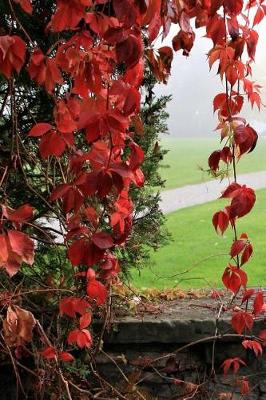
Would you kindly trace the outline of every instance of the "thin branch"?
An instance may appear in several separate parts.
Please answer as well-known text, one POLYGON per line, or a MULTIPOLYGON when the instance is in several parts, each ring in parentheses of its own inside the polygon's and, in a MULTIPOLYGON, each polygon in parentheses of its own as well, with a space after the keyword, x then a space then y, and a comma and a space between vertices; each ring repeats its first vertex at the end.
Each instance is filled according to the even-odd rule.
POLYGON ((4 110, 5 107, 8 99, 9 94, 10 96, 10 92, 11 86, 9 81, 8 84, 7 91, 3 100, 2 106, 0 112, 0 117, 2 117, 4 110))
POLYGON ((30 36, 25 29, 22 24, 17 17, 12 4, 11 0, 8 0, 12 15, 17 23, 20 27, 24 34, 28 40, 32 45, 34 48, 35 46, 35 45, 33 41, 30 36))

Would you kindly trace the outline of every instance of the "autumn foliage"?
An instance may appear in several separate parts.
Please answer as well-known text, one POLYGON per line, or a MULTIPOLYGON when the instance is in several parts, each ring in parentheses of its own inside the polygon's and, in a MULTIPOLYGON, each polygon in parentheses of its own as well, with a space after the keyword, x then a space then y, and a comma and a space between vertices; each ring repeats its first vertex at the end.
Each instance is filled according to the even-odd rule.
MULTIPOLYGON (((120 268, 116 253, 131 235, 134 205, 129 195, 130 186, 142 187, 144 179, 141 167, 145 154, 135 140, 136 136, 142 134, 142 123, 140 118, 141 86, 145 63, 149 63, 156 79, 165 83, 171 70, 173 51, 181 51, 188 57, 195 39, 195 28, 204 28, 211 45, 208 55, 209 68, 216 68, 225 89, 214 97, 213 106, 218 118, 217 130, 223 147, 209 156, 209 169, 218 177, 222 162, 233 169, 234 179, 220 196, 229 203, 212 217, 216 233, 223 234, 231 226, 234 238, 229 254, 230 260, 223 273, 222 282, 235 296, 243 289, 242 307, 233 313, 232 324, 234 331, 240 335, 252 329, 255 318, 262 312, 264 305, 263 292, 247 289, 248 277, 243 267, 252 255, 253 249, 247 233, 237 234, 237 221, 251 211, 256 201, 255 190, 237 182, 236 162, 246 154, 254 150, 258 137, 256 132, 241 115, 245 98, 252 106, 261 107, 260 86, 250 78, 259 37, 256 28, 266 15, 264 1, 192 0, 177 1, 145 0, 57 0, 45 16, 46 26, 42 34, 50 37, 50 47, 46 49, 38 46, 34 36, 29 34, 16 15, 17 11, 26 13, 31 19, 39 18, 37 1, 23 0, 10 0, 8 13, 12 21, 9 32, 2 32, 0 39, 0 72, 8 82, 7 103, 2 106, 2 112, 6 112, 6 104, 12 116, 12 136, 19 139, 19 123, 16 111, 16 86, 18 74, 25 74, 48 94, 53 113, 52 120, 31 121, 24 147, 29 143, 39 144, 39 158, 49 163, 55 158, 62 169, 61 179, 54 182, 48 168, 50 195, 45 199, 64 228, 64 242, 77 284, 75 294, 61 298, 58 305, 61 316, 72 322, 63 348, 58 348, 47 340, 40 353, 44 359, 69 362, 75 359, 70 350, 75 346, 82 349, 93 347, 93 340, 90 326, 95 309, 106 303, 111 285, 117 283, 120 268), (172 47, 155 45, 155 40, 161 33, 163 38, 167 36, 172 25, 177 26, 172 47), (245 307, 248 301, 253 303, 252 311, 245 307)), ((19 271, 22 263, 34 265, 34 242, 25 228, 34 220, 35 211, 30 204, 23 204, 14 210, 8 196, 1 201, 0 263, 11 278, 19 271)), ((4 334, 9 345, 17 347, 30 340, 36 322, 33 315, 13 304, 12 293, 4 326, 4 334), (22 320, 27 324, 25 330, 17 328, 22 320)), ((225 374, 231 367, 235 373, 245 361, 233 358, 223 364, 225 374)), ((244 339, 243 346, 259 354, 263 351, 259 341, 244 339)), ((9 178, 14 164, 7 163, 2 169, 1 185, 9 178)), ((20 155, 16 146, 15 155, 19 165, 20 155)))

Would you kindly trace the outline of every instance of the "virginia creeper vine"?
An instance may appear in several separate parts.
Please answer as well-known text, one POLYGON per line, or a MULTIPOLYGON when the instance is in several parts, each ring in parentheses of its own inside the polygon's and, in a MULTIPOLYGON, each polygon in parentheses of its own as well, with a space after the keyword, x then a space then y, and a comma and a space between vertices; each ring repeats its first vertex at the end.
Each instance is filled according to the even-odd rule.
MULTIPOLYGON (((235 332, 240 335, 252 329, 256 317, 264 310, 263 292, 247 288, 247 274, 243 267, 250 259, 253 248, 246 233, 238 234, 236 226, 238 220, 250 212, 256 200, 254 190, 238 183, 236 167, 237 161, 256 147, 257 133, 240 114, 246 96, 251 105, 261 107, 260 86, 251 80, 252 66, 255 56, 258 34, 254 27, 262 21, 266 12, 264 0, 237 1, 225 0, 139 0, 57 0, 44 16, 39 15, 39 1, 11 0, 5 10, 6 25, 0 35, 0 70, 7 84, 1 107, 1 114, 11 114, 12 147, 10 157, 1 168, 2 203, 0 245, 0 265, 10 277, 18 273, 22 263, 34 265, 34 242, 45 229, 30 221, 45 217, 55 217, 60 223, 61 228, 51 227, 51 231, 59 233, 67 249, 67 255, 73 267, 75 285, 68 289, 73 294, 59 298, 59 315, 70 323, 64 346, 57 346, 47 338, 32 314, 16 305, 12 292, 4 302, 7 312, 3 326, 5 341, 8 347, 18 348, 31 341, 34 327, 38 326, 44 347, 40 350, 44 359, 67 362, 73 361, 73 348, 93 348, 94 342, 90 328, 94 311, 106 303, 110 286, 118 281, 120 269, 117 253, 131 234, 134 205, 129 195, 130 185, 141 187, 145 181, 141 169, 144 153, 134 140, 136 136, 142 134, 142 123, 139 115, 141 98, 140 90, 145 62, 149 64, 157 80, 166 83, 171 70, 173 51, 171 47, 165 46, 155 49, 153 43, 160 33, 166 37, 172 24, 177 25, 179 30, 173 40, 173 49, 188 56, 193 46, 195 35, 191 21, 198 27, 206 27, 206 37, 211 39, 213 45, 208 55, 210 69, 217 63, 219 74, 226 89, 214 97, 213 105, 218 114, 218 127, 224 147, 210 154, 209 165, 213 175, 219 176, 222 162, 233 168, 233 181, 221 195, 231 203, 213 215, 213 226, 222 235, 231 224, 234 238, 230 251, 231 260, 223 273, 222 282, 235 298, 243 288, 241 308, 233 312, 232 325, 235 332), (53 118, 35 121, 28 109, 29 124, 27 132, 23 131, 17 115, 16 97, 22 97, 27 88, 20 85, 20 74, 35 82, 34 92, 43 91, 53 111, 53 118), (19 168, 27 188, 42 200, 46 211, 41 213, 29 204, 23 204, 15 209, 5 190, 5 185, 19 168), (39 147, 39 158, 45 166, 41 171, 44 190, 36 191, 27 180, 31 154, 25 154, 30 145, 39 147), (50 45, 48 49, 18 19, 22 12, 34 21, 45 20, 41 28, 50 45), (29 324, 26 332, 18 332, 13 326, 23 319, 29 324), (252 310, 247 306, 252 297, 253 301, 252 310), (58 166, 60 174, 54 173, 58 166)), ((243 339, 243 347, 253 349, 256 354, 262 352, 261 342, 266 338, 263 331, 260 339, 243 339)), ((242 359, 232 358, 224 362, 225 373, 232 365, 235 371, 243 364, 242 359)), ((39 240, 45 244, 51 240, 43 235, 39 240)), ((60 375, 70 397, 70 389, 64 378, 60 375)))

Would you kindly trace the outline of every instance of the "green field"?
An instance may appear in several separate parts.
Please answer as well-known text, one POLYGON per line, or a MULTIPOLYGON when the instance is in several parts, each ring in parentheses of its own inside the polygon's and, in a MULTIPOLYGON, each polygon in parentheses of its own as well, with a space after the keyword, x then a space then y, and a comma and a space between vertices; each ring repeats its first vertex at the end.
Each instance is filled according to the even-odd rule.
MULTIPOLYGON (((212 214, 227 203, 223 200, 213 202, 177 211, 167 216, 167 226, 173 237, 172 243, 152 254, 150 265, 143 269, 139 277, 137 270, 133 272, 133 284, 139 288, 146 288, 150 287, 163 288, 178 286, 183 288, 216 287, 221 286, 221 276, 230 256, 226 255, 231 243, 232 233, 229 228, 223 237, 217 235, 211 223, 212 214), (190 271, 183 274, 186 270, 190 271)), ((238 221, 238 233, 247 232, 254 246, 254 255, 246 267, 249 277, 249 284, 256 286, 266 286, 266 190, 259 190, 257 194, 257 201, 252 212, 238 221)))
MULTIPOLYGON (((206 170, 208 168, 207 163, 208 158, 211 152, 220 148, 219 139, 214 133, 214 139, 200 139, 192 138, 186 139, 164 138, 162 141, 162 147, 169 150, 168 154, 165 157, 161 171, 162 178, 166 180, 166 189, 180 187, 186 185, 210 180, 210 176, 206 173, 202 172, 199 168, 200 166, 206 170), (163 167, 169 164, 169 168, 163 167)), ((238 165, 238 169, 239 173, 243 173, 266 170, 266 138, 260 138, 254 152, 247 155, 243 156, 238 165)))

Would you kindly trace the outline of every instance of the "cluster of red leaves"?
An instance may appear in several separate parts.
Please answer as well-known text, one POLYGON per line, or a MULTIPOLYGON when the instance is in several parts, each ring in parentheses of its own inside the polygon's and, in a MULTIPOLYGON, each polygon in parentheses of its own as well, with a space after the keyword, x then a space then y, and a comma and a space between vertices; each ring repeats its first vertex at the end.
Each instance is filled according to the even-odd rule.
MULTIPOLYGON (((252 63, 255 58, 256 48, 259 36, 253 27, 261 22, 265 15, 265 8, 264 1, 250 1, 246 4, 241 0, 233 2, 229 1, 215 1, 211 2, 212 15, 207 24, 207 32, 206 36, 212 39, 213 46, 207 55, 210 69, 217 65, 217 73, 225 84, 225 91, 216 95, 213 101, 213 110, 218 113, 219 122, 217 128, 220 133, 221 142, 225 142, 222 149, 214 151, 210 156, 208 162, 210 170, 216 176, 220 174, 221 165, 222 161, 227 169, 232 168, 234 177, 233 182, 228 185, 220 198, 230 200, 229 205, 214 214, 212 221, 217 233, 223 235, 227 228, 231 225, 233 231, 234 239, 229 252, 231 259, 223 274, 222 280, 225 287, 233 293, 235 298, 242 287, 243 290, 242 305, 234 310, 231 322, 233 329, 237 334, 241 335, 251 331, 256 317, 265 311, 263 293, 252 289, 246 289, 248 277, 243 267, 249 260, 253 252, 253 247, 246 233, 238 236, 236 226, 237 220, 250 212, 255 204, 256 198, 254 190, 245 186, 237 183, 236 168, 236 162, 245 154, 254 150, 258 137, 257 132, 239 115, 242 110, 245 96, 252 106, 256 105, 260 109, 261 105, 260 86, 249 79, 252 73, 252 63), (252 26, 249 20, 250 11, 252 7, 257 7, 252 26), (253 300, 253 309, 247 306, 253 300)), ((231 368, 236 374, 241 365, 246 365, 244 361, 238 358, 228 358, 222 365, 225 375, 231 368)), ((260 341, 246 339, 241 343, 245 349, 250 349, 258 356, 263 353, 260 341)), ((248 380, 244 379, 239 382, 242 395, 249 393, 248 380)))
POLYGON ((26 49, 26 44, 19 36, 15 35, 11 36, 8 35, 4 36, 0 36, 0 71, 7 77, 5 78, 10 78, 14 70, 19 73, 25 61, 26 49))
MULTIPOLYGON (((60 304, 60 314, 72 319, 76 327, 69 332, 67 342, 70 346, 91 347, 92 337, 88 329, 91 321, 91 314, 95 306, 103 306, 107 298, 109 284, 117 280, 120 269, 115 253, 116 248, 123 245, 131 232, 133 204, 129 196, 130 185, 142 186, 145 179, 140 168, 145 152, 135 143, 133 132, 141 123, 139 115, 141 96, 139 89, 143 79, 144 69, 144 51, 142 29, 146 29, 150 44, 156 38, 163 23, 160 1, 141 2, 112 0, 112 6, 105 7, 106 0, 56 0, 52 17, 46 28, 48 32, 55 32, 63 37, 46 52, 31 43, 27 43, 17 35, 0 36, 0 70, 8 80, 23 68, 31 79, 49 93, 54 104, 53 121, 37 121, 29 131, 28 138, 38 141, 40 157, 44 159, 68 157, 68 178, 52 190, 49 201, 56 202, 65 215, 67 226, 65 239, 68 257, 73 266, 76 278, 84 281, 84 291, 77 296, 63 299, 60 304), (86 140, 87 146, 78 147, 80 134, 86 140), (118 67, 122 72, 117 74, 118 67)), ((27 219, 24 215, 19 219, 16 214, 4 208, 3 213, 3 232, 1 236, 1 264, 10 275, 16 272, 22 262, 33 263, 33 242, 23 233, 19 231, 18 223, 22 224, 27 219), (5 221, 14 224, 14 229, 6 230, 5 221)), ((165 81, 170 72, 172 49, 165 47, 158 51, 159 57, 155 56, 151 48, 148 57, 158 79, 165 81)), ((41 353, 45 358, 70 361, 71 357, 50 345, 41 353)), ((17 0, 24 13, 31 14, 33 10, 30 0, 17 0)))
POLYGON ((23 262, 32 265, 34 260, 34 243, 31 238, 20 230, 25 223, 33 217, 33 208, 29 205, 26 204, 15 210, 3 204, 1 208, 0 239, 0 267, 4 268, 10 277, 17 273, 20 267, 23 262))
MULTIPOLYGON (((8 80, 23 69, 37 85, 42 86, 50 94, 54 107, 53 121, 37 121, 28 132, 29 140, 38 141, 40 156, 45 159, 64 157, 68 162, 68 173, 64 181, 53 189, 49 201, 56 202, 65 215, 67 230, 65 237, 68 257, 73 267, 76 278, 84 281, 84 290, 75 297, 64 298, 60 303, 60 314, 72 319, 74 328, 68 334, 67 343, 82 348, 91 347, 93 342, 89 329, 94 306, 103 306, 107 298, 109 285, 117 280, 120 267, 114 251, 125 243, 132 229, 132 214, 134 207, 129 195, 130 185, 142 186, 145 179, 140 168, 145 154, 134 140, 134 132, 143 131, 139 114, 141 97, 139 88, 143 79, 144 59, 148 61, 157 81, 166 82, 171 70, 173 51, 182 50, 184 55, 188 57, 196 36, 190 21, 195 18, 195 27, 205 27, 207 38, 211 39, 212 47, 208 54, 210 69, 216 64, 221 79, 226 81, 225 92, 216 95, 213 102, 214 111, 218 113, 221 140, 226 142, 221 150, 214 151, 209 158, 209 167, 216 174, 222 162, 235 168, 236 159, 256 148, 257 132, 238 114, 242 111, 245 95, 252 106, 261 106, 260 86, 249 79, 252 71, 251 64, 255 57, 258 35, 254 28, 265 16, 265 2, 250 1, 246 8, 243 0, 185 1, 179 2, 156 0, 139 1, 129 0, 56 0, 52 17, 46 28, 47 32, 55 33, 59 40, 46 52, 27 43, 17 34, 0 36, 0 70, 8 80), (155 50, 152 44, 161 30, 164 38, 173 22, 179 28, 173 39, 172 47, 165 46, 155 50), (257 7, 252 27, 249 22, 249 8, 257 7), (81 135, 87 146, 78 146, 81 135), (144 53, 143 34, 148 45, 144 53), (244 63, 245 53, 249 58, 244 63)), ((234 263, 227 266, 222 277, 224 285, 236 295, 242 286, 245 291, 243 304, 254 296, 253 312, 240 310, 233 315, 232 326, 238 334, 252 328, 255 317, 263 311, 264 306, 262 293, 246 291, 247 276, 242 267, 251 257, 253 250, 246 233, 237 238, 235 222, 253 209, 256 198, 254 191, 235 181, 228 186, 221 197, 230 200, 230 204, 213 216, 213 224, 217 232, 223 234, 230 224, 236 234, 230 250, 230 256, 234 263)), ((0 263, 11 276, 17 271, 22 262, 33 263, 33 242, 26 234, 20 231, 22 224, 32 216, 31 206, 24 206, 15 210, 2 206, 0 263)), ((45 358, 66 361, 74 359, 71 354, 49 346, 41 352, 45 358)), ((235 373, 244 362, 237 358, 231 358, 222 364, 226 374, 231 367, 235 373)), ((14 0, 28 14, 33 13, 31 0, 14 0)), ((245 340, 242 345, 258 354, 262 351, 257 342, 245 340)))
POLYGON ((233 372, 236 374, 238 371, 240 367, 240 365, 244 365, 245 367, 246 363, 244 361, 237 357, 236 358, 232 358, 228 359, 223 362, 222 367, 224 371, 224 374, 226 374, 228 373, 230 368, 232 368, 233 372))
MULTIPOLYGON (((227 228, 230 222, 232 226, 235 226, 236 219, 244 216, 250 212, 254 205, 256 200, 256 196, 254 190, 245 186, 247 185, 241 185, 237 183, 231 183, 227 188, 222 194, 221 198, 226 198, 231 199, 231 204, 225 207, 225 209, 214 214, 212 221, 215 229, 217 232, 223 234, 227 228)), ((249 247, 245 245, 246 234, 243 234, 239 241, 236 241, 233 245, 230 253, 232 257, 239 254, 245 248, 246 251, 243 257, 242 264, 248 261, 248 252, 252 254, 252 250, 250 246, 249 247)))

